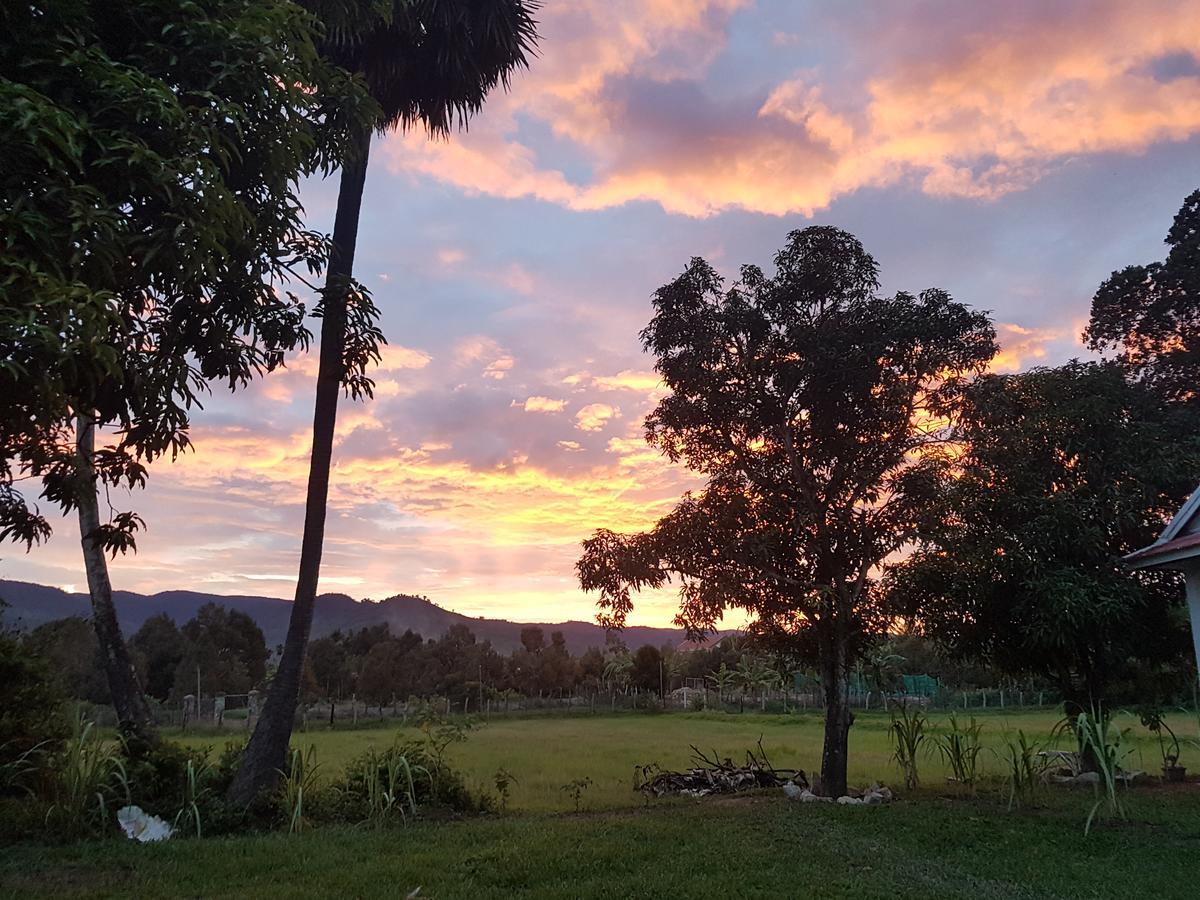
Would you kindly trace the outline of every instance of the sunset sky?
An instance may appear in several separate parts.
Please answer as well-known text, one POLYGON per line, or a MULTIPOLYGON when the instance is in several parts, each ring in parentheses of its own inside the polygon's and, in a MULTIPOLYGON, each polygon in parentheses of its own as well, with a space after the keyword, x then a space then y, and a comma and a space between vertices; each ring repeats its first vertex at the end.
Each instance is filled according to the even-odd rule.
MULTIPOLYGON (((658 458, 642 441, 642 420, 656 400, 657 381, 636 337, 650 316, 650 294, 699 254, 730 275, 748 261, 766 266, 789 230, 817 222, 855 232, 880 262, 885 292, 940 286, 962 301, 993 312, 1004 349, 995 366, 1008 372, 1083 354, 1078 340, 1095 287, 1116 267, 1162 258, 1162 239, 1184 196, 1200 181, 1200 1, 819 2, 726 0, 572 0, 548 3, 541 13, 542 55, 460 135, 432 144, 420 133, 376 139, 360 232, 357 275, 374 289, 389 341, 373 403, 342 403, 321 588, 361 598, 415 592, 462 613, 546 621, 593 618, 595 601, 579 591, 572 575, 580 540, 598 527, 626 530, 649 525, 694 481, 658 458)), ((146 592, 175 588, 291 597, 298 554, 316 355, 313 351, 242 395, 214 394, 194 421, 195 453, 152 469, 149 489, 112 502, 141 511, 149 526, 138 553, 111 566, 115 587, 146 592)), ((3 576, 85 590, 76 525, 64 521, 50 542, 28 554, 5 547, 3 576)), ((304 196, 313 227, 330 231, 337 179, 306 185, 304 196)), ((640 603, 631 623, 666 624, 674 609, 666 593, 640 603)))

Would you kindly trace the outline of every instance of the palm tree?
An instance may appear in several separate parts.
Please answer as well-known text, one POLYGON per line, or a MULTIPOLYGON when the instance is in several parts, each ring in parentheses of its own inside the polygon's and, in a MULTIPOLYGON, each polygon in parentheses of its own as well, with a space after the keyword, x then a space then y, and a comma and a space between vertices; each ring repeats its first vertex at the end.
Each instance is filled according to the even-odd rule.
POLYGON ((633 664, 633 658, 627 651, 613 656, 605 666, 603 676, 612 685, 620 685, 623 690, 627 690, 630 680, 633 664))
POLYGON ((730 670, 724 662, 722 662, 719 669, 714 673, 708 674, 707 679, 717 688, 718 694, 718 704, 723 703, 727 691, 734 686, 738 679, 738 675, 734 670, 730 670))
MULTIPOLYGON (((447 136, 456 122, 461 126, 482 107, 489 92, 498 85, 507 88, 510 75, 536 51, 535 0, 357 0, 309 0, 306 4, 326 26, 322 51, 329 60, 364 80, 380 111, 373 130, 380 133, 421 124, 431 137, 447 136)), ((285 645, 264 711, 247 746, 240 769, 229 790, 230 799, 242 805, 275 783, 286 759, 318 587, 338 395, 343 386, 360 391, 363 382, 346 384, 346 372, 362 366, 362 346, 347 346, 347 322, 355 317, 352 270, 372 129, 360 130, 341 172, 331 254, 321 306, 322 326, 308 487, 298 580, 285 645)))

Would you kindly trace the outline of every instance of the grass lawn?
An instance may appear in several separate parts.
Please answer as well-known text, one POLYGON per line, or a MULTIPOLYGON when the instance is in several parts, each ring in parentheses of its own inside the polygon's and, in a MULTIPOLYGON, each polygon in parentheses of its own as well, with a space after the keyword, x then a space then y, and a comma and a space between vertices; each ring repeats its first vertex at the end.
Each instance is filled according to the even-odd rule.
POLYGON ((1190 790, 1130 798, 1130 823, 1104 823, 1086 839, 1080 830, 1086 795, 1054 795, 1048 808, 1010 812, 993 799, 949 799, 930 793, 884 807, 850 807, 792 803, 777 796, 666 802, 648 809, 598 813, 514 816, 448 824, 419 824, 378 832, 344 828, 322 830, 291 838, 280 834, 147 845, 113 841, 78 844, 63 848, 15 847, 0 855, 0 895, 19 897, 402 897, 417 887, 431 898, 588 898, 744 897, 899 898, 1195 897, 1200 837, 1200 792, 1190 790))
MULTIPOLYGON (((691 744, 742 761, 746 749, 754 747, 760 735, 771 762, 780 767, 818 771, 822 744, 822 721, 817 713, 786 716, 710 713, 676 713, 661 715, 619 714, 494 719, 472 734, 465 743, 451 746, 446 754, 476 789, 494 792, 493 774, 502 766, 518 779, 511 789, 510 808, 515 811, 548 812, 569 810, 573 804, 561 787, 577 779, 590 778, 592 783, 583 796, 583 809, 600 810, 637 806, 642 799, 632 791, 633 766, 656 762, 665 768, 681 768, 689 765, 691 744)), ((900 775, 893 762, 886 713, 859 713, 851 732, 849 783, 863 785, 875 780, 896 784, 900 775)), ((382 726, 373 728, 315 729, 294 735, 293 744, 305 748, 313 744, 323 774, 328 777, 369 746, 385 747, 398 736, 419 737, 419 731, 382 726)), ((1048 740, 1062 714, 1051 710, 977 714, 984 727, 982 738, 988 746, 999 750, 1005 734, 1021 729, 1031 738, 1048 740)), ((1156 743, 1132 717, 1121 717, 1120 723, 1133 725, 1137 751, 1128 765, 1155 773, 1161 763, 1156 743)), ((922 776, 928 784, 941 783, 947 772, 933 747, 921 763, 922 776)), ((174 737, 194 746, 212 746, 218 751, 229 735, 211 734, 174 737)), ((1196 723, 1181 716, 1171 723, 1181 737, 1196 734, 1196 723)), ((987 751, 979 759, 984 770, 1000 773, 996 756, 987 751)), ((934 727, 945 727, 945 713, 931 713, 934 727)))
MULTIPOLYGON (((816 716, 675 714, 504 719, 488 724, 450 752, 477 785, 491 790, 492 773, 501 765, 517 776, 508 815, 445 823, 419 822, 378 832, 351 827, 323 828, 298 836, 270 834, 140 845, 117 839, 54 846, 19 844, 0 850, 0 897, 402 897, 420 886, 420 896, 439 898, 561 897, 565 898, 748 897, 889 898, 1200 897, 1200 782, 1172 789, 1151 785, 1126 791, 1127 820, 1104 820, 1085 838, 1081 829, 1093 796, 1091 789, 1046 788, 1036 807, 1008 811, 994 783, 972 798, 945 786, 936 754, 923 759, 924 787, 885 807, 853 807, 789 802, 775 792, 697 800, 668 799, 647 804, 630 786, 633 764, 654 761, 673 767, 687 764, 689 743, 737 756, 761 735, 775 764, 813 769, 819 757, 821 728, 816 716), (578 814, 561 785, 582 776, 593 779, 578 814)), ((852 784, 880 778, 896 785, 884 716, 861 715, 852 732, 852 784)), ((314 745, 328 775, 370 745, 393 741, 397 729, 379 727, 298 734, 297 745, 314 745)), ((984 738, 993 746, 1016 727, 1042 739, 1055 727, 1056 713, 1042 711, 985 717, 984 738)), ((1139 727, 1132 767, 1153 769, 1158 765, 1157 747, 1139 727)), ((218 745, 230 735, 189 735, 187 743, 218 745)), ((1195 736, 1195 722, 1179 719, 1180 736, 1195 736)))

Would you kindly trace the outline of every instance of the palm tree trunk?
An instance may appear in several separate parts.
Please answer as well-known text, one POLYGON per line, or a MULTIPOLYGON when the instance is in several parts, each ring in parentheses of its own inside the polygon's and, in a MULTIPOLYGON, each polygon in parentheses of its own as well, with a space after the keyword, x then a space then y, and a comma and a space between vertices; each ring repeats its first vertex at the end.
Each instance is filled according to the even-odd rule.
POLYGON ((97 637, 110 694, 121 732, 127 737, 148 744, 157 742, 155 722, 121 633, 113 599, 113 593, 104 550, 98 539, 100 525, 94 457, 95 449, 95 428, 91 415, 77 417, 76 440, 77 463, 85 486, 78 503, 81 543, 92 608, 92 621, 97 637))
POLYGON ((330 262, 325 286, 306 511, 297 586, 287 634, 278 668, 271 684, 265 708, 247 746, 238 772, 230 787, 229 800, 245 806, 259 793, 274 786, 285 763, 296 711, 304 658, 312 624, 320 571, 338 396, 342 384, 347 301, 368 161, 371 132, 369 128, 358 136, 358 145, 342 167, 330 262))

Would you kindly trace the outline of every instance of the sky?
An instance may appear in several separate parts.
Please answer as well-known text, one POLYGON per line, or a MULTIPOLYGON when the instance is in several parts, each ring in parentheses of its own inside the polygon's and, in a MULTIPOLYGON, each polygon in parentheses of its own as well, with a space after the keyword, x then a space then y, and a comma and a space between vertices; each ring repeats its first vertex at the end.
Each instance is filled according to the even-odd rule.
MULTIPOLYGON (((320 589, 376 599, 411 592, 468 615, 551 622, 595 617, 594 603, 573 578, 580 541, 598 527, 629 531, 649 526, 698 481, 645 446, 641 426, 661 390, 637 334, 649 319, 651 294, 699 255, 730 276, 745 262, 766 266, 791 229, 832 224, 855 233, 880 263, 884 292, 941 287, 961 301, 993 313, 1002 347, 994 368, 1013 372, 1086 354, 1079 340, 1096 286, 1116 268, 1163 258, 1162 239, 1184 197, 1200 185, 1200 0, 1008 0, 1004 3, 747 0, 569 0, 541 10, 541 55, 461 133, 433 143, 420 133, 381 136, 372 147, 355 274, 373 289, 388 340, 373 401, 341 405, 320 589)), ((193 420, 194 453, 153 467, 147 490, 111 497, 117 509, 137 508, 149 525, 136 554, 111 563, 114 586, 144 592, 172 589, 291 597, 298 557, 316 362, 315 348, 237 396, 214 392, 193 420)), ((0 576, 86 590, 75 523, 63 521, 50 541, 29 553, 5 547, 0 576)), ((337 178, 305 184, 302 194, 312 227, 331 231, 337 178)), ((676 608, 671 592, 641 598, 631 624, 667 624, 676 608)))

